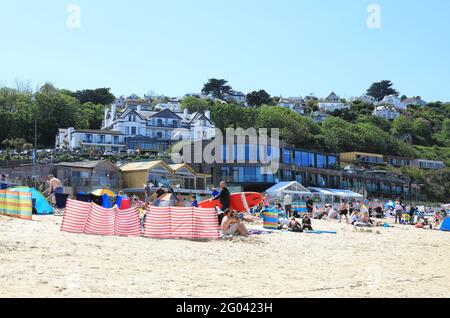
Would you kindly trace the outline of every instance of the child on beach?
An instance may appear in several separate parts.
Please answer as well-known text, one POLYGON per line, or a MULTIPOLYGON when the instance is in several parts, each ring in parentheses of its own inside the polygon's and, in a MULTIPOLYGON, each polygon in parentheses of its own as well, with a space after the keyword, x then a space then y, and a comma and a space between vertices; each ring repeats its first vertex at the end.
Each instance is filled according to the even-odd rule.
POLYGON ((191 198, 191 207, 199 208, 197 207, 199 207, 196 195, 192 195, 191 198))

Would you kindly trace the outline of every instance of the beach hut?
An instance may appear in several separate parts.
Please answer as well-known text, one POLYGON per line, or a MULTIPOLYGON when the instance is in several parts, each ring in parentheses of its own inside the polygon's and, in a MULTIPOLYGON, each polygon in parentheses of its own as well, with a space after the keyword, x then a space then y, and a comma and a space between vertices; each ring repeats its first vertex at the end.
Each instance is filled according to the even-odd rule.
POLYGON ((270 199, 274 200, 283 201, 285 195, 287 194, 291 195, 294 201, 304 201, 307 196, 311 196, 311 191, 309 190, 301 184, 296 181, 290 182, 281 182, 270 188, 265 192, 269 195, 270 199))
POLYGON ((12 192, 31 193, 33 203, 33 207, 38 215, 46 215, 53 214, 54 210, 43 195, 37 190, 33 188, 21 187, 15 187, 17 188, 12 188, 8 190, 12 192))

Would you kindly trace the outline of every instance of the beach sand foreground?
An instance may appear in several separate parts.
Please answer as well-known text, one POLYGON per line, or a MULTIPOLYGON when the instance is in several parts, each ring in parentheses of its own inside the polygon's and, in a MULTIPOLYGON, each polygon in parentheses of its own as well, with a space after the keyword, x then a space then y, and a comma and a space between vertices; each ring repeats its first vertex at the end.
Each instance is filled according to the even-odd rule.
POLYGON ((141 238, 105 237, 60 233, 61 218, 53 216, 34 216, 34 221, 30 222, 0 216, 0 297, 217 297, 221 298, 242 297, 289 297, 450 297, 450 233, 427 230, 419 230, 409 226, 403 226, 387 229, 381 228, 366 232, 356 231, 353 227, 333 222, 314 221, 315 228, 322 230, 338 230, 337 235, 323 235, 288 233, 277 233, 227 241, 200 242, 179 240, 152 240, 141 238))

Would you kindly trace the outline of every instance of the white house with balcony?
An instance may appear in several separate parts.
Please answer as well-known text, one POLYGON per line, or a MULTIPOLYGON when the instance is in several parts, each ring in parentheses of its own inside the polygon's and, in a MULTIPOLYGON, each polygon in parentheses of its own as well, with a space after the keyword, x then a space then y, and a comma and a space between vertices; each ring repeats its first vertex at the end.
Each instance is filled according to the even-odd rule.
POLYGON ((319 110, 323 112, 333 112, 337 110, 345 109, 349 108, 349 106, 341 101, 340 97, 333 92, 330 95, 324 98, 319 101, 318 106, 319 110))
POLYGON ((406 110, 407 108, 407 104, 403 103, 399 97, 395 95, 389 95, 385 97, 384 98, 380 103, 379 101, 379 105, 390 105, 394 107, 398 110, 406 110))
POLYGON ((66 129, 60 129, 56 137, 55 149, 64 149, 72 151, 78 149, 84 150, 89 149, 95 150, 104 153, 115 153, 124 151, 126 147, 125 140, 125 135, 119 131, 89 130, 77 130, 74 128, 70 128, 66 129))
POLYGON ((380 106, 376 107, 372 114, 374 116, 380 117, 385 119, 388 120, 394 120, 399 117, 400 117, 400 112, 393 107, 394 106, 385 105, 384 106, 380 106))

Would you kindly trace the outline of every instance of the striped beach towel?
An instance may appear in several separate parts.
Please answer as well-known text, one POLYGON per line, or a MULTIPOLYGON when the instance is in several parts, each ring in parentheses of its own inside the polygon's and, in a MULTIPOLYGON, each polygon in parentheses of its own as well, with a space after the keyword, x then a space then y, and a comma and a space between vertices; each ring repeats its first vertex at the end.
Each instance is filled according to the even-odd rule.
POLYGON ((17 218, 25 220, 32 220, 32 197, 31 193, 23 192, 15 192, 4 190, 0 190, 0 214, 5 216, 17 218))

